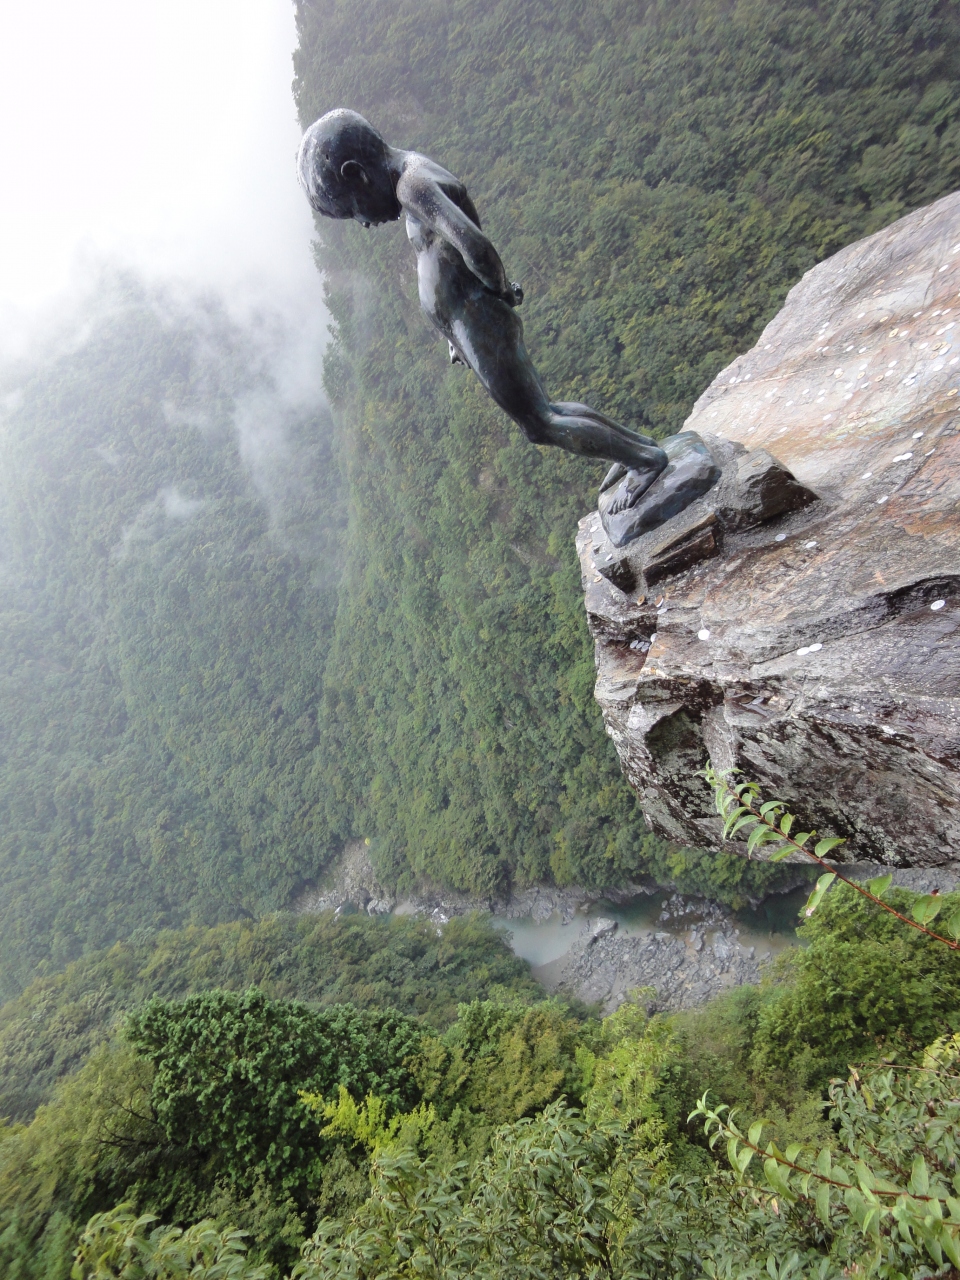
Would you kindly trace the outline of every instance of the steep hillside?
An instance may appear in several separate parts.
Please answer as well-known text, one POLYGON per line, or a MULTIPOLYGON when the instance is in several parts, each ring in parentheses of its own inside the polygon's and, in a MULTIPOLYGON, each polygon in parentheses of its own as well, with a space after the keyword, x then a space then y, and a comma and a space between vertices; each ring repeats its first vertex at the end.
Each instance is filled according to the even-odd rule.
MULTIPOLYGON (((799 276, 825 255, 960 183, 959 11, 945 2, 868 0, 838 4, 530 0, 387 0, 360 8, 346 0, 300 3, 296 91, 303 125, 335 105, 364 112, 394 145, 421 148, 465 180, 511 277, 527 287, 523 315, 533 355, 556 399, 584 399, 656 433, 676 429, 716 372, 750 344, 799 276)), ((338 329, 327 362, 327 383, 344 436, 354 523, 347 574, 325 678, 324 803, 331 832, 373 834, 384 875, 420 872, 479 890, 507 878, 606 881, 640 866, 650 854, 638 808, 622 781, 591 697, 593 677, 572 541, 578 517, 591 508, 602 467, 530 446, 448 355, 418 312, 412 251, 400 226, 364 229, 324 221, 318 251, 338 329)))
MULTIPOLYGON (((124 280, 105 281, 71 340, 4 374, 0 485, 0 994, 15 992, 37 972, 138 930, 257 916, 287 904, 349 837, 368 837, 381 878, 402 888, 421 875, 474 891, 545 879, 603 885, 644 869, 729 896, 762 883, 744 862, 676 854, 648 835, 592 701, 593 669, 572 542, 578 518, 591 507, 600 468, 528 445, 433 339, 417 309, 411 253, 402 228, 323 225, 317 253, 336 323, 325 375, 335 414, 290 406, 275 381, 267 334, 238 330, 212 303, 186 304, 124 280)), ((939 3, 747 4, 508 3, 314 0, 300 6, 296 91, 304 123, 338 102, 363 110, 395 143, 422 147, 466 179, 512 276, 524 282, 529 343, 555 395, 586 398, 656 432, 676 427, 718 368, 749 344, 800 273, 832 250, 958 184, 957 7, 939 3)))
POLYGON ((0 994, 11 994, 47 958, 57 964, 129 933, 192 919, 212 923, 283 905, 301 877, 316 870, 324 854, 312 831, 305 773, 316 738, 315 703, 335 608, 341 511, 328 417, 284 414, 261 343, 229 323, 215 306, 177 304, 128 280, 107 280, 87 305, 80 329, 30 367, 6 371, 0 478, 0 876, 0 994), (273 443, 252 470, 242 429, 254 430, 258 397, 265 401, 273 443))

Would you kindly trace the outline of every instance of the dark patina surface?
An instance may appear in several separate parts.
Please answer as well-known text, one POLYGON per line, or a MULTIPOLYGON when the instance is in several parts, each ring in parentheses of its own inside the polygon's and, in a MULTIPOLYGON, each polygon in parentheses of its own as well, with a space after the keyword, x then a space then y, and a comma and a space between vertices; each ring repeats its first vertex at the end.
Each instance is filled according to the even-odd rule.
MULTIPOLYGON (((424 154, 393 148, 357 113, 339 108, 324 115, 305 133, 298 160, 300 180, 315 211, 326 217, 355 220, 367 227, 406 217, 407 233, 417 255, 419 295, 423 311, 448 344, 452 362, 471 367, 490 396, 518 425, 532 443, 559 447, 575 454, 622 464, 615 491, 605 501, 615 516, 638 506, 647 490, 660 478, 660 497, 635 523, 638 529, 654 527, 659 511, 673 513, 703 492, 703 466, 694 482, 689 465, 676 466, 676 455, 689 451, 689 442, 674 443, 672 456, 652 438, 634 432, 584 403, 551 401, 526 349, 518 307, 523 300, 522 287, 509 281, 496 249, 482 231, 479 216, 463 183, 424 154)), ((635 535, 625 531, 623 542, 635 535)))

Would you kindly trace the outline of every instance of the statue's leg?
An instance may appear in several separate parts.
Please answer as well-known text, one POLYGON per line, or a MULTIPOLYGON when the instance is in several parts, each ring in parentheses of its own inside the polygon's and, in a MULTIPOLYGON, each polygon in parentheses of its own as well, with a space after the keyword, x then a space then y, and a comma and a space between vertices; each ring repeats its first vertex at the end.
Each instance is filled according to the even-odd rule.
MULTIPOLYGON (((555 402, 550 405, 551 409, 565 415, 582 417, 595 420, 599 423, 619 429, 623 429, 620 424, 600 411, 579 402, 555 402)), ((656 441, 652 438, 637 432, 631 432, 634 436, 649 445, 656 445, 656 441)))
POLYGON ((451 294, 448 319, 437 325, 477 374, 490 396, 522 429, 526 437, 534 443, 559 447, 578 455, 620 463, 634 473, 634 491, 638 497, 667 466, 667 455, 648 437, 641 436, 586 405, 575 403, 551 403, 525 348, 522 320, 506 303, 477 288, 470 288, 451 294))
MULTIPOLYGON (((608 472, 600 486, 601 492, 620 480, 628 471, 633 473, 629 487, 631 502, 636 501, 663 470, 666 464, 666 455, 653 438, 629 430, 597 410, 579 402, 556 402, 549 405, 549 409, 559 417, 560 424, 571 421, 580 424, 586 424, 599 434, 601 441, 605 440, 604 431, 627 437, 630 449, 645 448, 644 465, 638 465, 634 453, 632 461, 621 456, 608 472)), ((604 452, 598 455, 606 459, 614 457, 612 453, 604 452)))
POLYGON ((535 426, 536 435, 527 432, 537 443, 552 444, 581 455, 617 462, 639 475, 635 491, 637 497, 667 466, 667 455, 656 443, 591 410, 570 413, 571 405, 550 404, 535 426))

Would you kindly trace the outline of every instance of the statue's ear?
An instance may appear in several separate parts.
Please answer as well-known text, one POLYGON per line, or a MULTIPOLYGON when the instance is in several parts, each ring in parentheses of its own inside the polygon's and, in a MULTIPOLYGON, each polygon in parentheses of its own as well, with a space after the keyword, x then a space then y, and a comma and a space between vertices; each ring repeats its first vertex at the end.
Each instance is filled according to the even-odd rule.
POLYGON ((348 160, 341 165, 340 173, 342 178, 349 182, 361 182, 366 186, 369 181, 365 170, 360 162, 353 160, 348 160))

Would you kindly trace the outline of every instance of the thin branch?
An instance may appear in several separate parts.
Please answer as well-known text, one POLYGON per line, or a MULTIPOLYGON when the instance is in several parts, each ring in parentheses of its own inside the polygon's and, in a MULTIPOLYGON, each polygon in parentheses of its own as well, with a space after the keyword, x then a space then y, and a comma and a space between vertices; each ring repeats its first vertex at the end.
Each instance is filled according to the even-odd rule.
POLYGON ((843 875, 837 868, 837 864, 832 864, 786 834, 750 803, 745 794, 741 795, 736 792, 722 775, 714 773, 723 788, 734 800, 781 840, 791 845, 798 851, 811 859, 833 874, 836 878, 904 923, 918 931, 942 943, 954 951, 960 950, 960 942, 948 939, 940 935, 901 913, 855 881, 843 875))
MULTIPOLYGON (((850 1190, 857 1186, 857 1182, 842 1182, 822 1174, 815 1170, 798 1165, 775 1153, 764 1151, 740 1133, 727 1126, 721 1118, 717 1117, 717 1128, 729 1138, 735 1139, 740 1145, 747 1148, 763 1159, 773 1159, 779 1164, 793 1170, 802 1175, 809 1175, 819 1181, 843 1190, 850 1190)), ((888 1190, 877 1188, 869 1188, 869 1193, 873 1195, 909 1199, 930 1202, 939 1198, 935 1196, 915 1194, 905 1190, 888 1190)), ((812 1198, 791 1188, 791 1193, 806 1199, 812 1198)))

